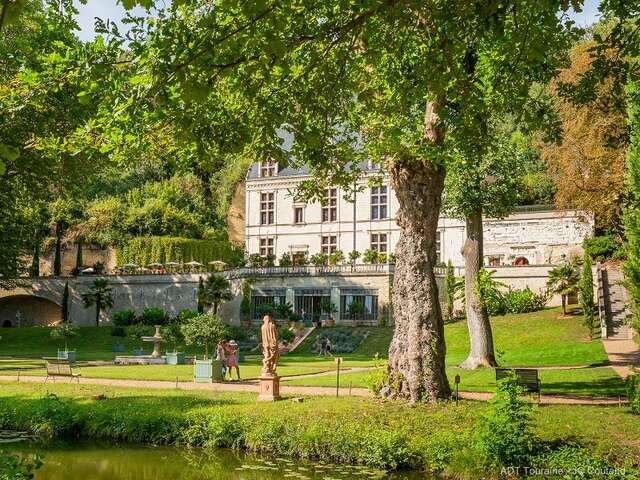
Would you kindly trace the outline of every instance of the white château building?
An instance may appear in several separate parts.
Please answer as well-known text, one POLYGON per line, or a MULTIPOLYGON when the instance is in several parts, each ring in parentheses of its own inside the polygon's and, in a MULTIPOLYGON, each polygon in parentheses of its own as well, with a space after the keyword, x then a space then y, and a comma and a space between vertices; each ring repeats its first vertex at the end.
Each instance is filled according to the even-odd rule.
MULTIPOLYGON (((283 254, 304 254, 308 257, 321 252, 330 254, 340 249, 346 257, 353 250, 363 253, 370 249, 387 254, 393 253, 401 232, 395 220, 399 204, 385 176, 381 182, 369 182, 371 177, 380 177, 380 172, 370 165, 362 165, 363 173, 355 199, 346 197, 338 187, 325 190, 325 202, 307 203, 296 201, 295 192, 300 182, 311 178, 304 169, 280 168, 273 162, 265 161, 253 165, 247 175, 245 197, 245 238, 247 254, 274 257, 276 267, 247 269, 255 281, 251 285, 252 318, 259 323, 259 305, 290 303, 296 313, 306 319, 333 319, 337 324, 354 325, 354 304, 360 304, 357 323, 374 324, 382 320, 393 322, 391 299, 393 264, 364 265, 362 255, 357 264, 320 267, 304 266, 283 267, 277 266, 283 254), (326 304, 332 304, 333 314, 325 309, 326 304)), ((593 221, 590 215, 580 212, 538 207, 521 208, 505 219, 486 219, 484 223, 485 264, 496 269, 495 279, 514 288, 530 287, 534 291, 545 289, 549 270, 565 256, 582 255, 581 243, 593 232, 593 221)), ((459 269, 464 266, 461 250, 465 237, 465 224, 462 220, 441 216, 439 221, 437 251, 439 260, 445 263, 450 260, 459 269)), ((443 302, 442 268, 435 273, 443 302)), ((551 301, 552 306, 560 301, 557 295, 551 301)))
MULTIPOLYGON (((318 201, 311 203, 297 202, 294 193, 299 183, 310 178, 305 169, 281 168, 274 162, 266 161, 253 165, 246 178, 245 231, 246 250, 248 254, 272 255, 279 259, 285 254, 305 253, 309 256, 321 252, 329 254, 340 249, 345 255, 354 250, 362 253, 369 249, 388 254, 393 253, 401 231, 395 221, 398 202, 388 182, 384 177, 380 186, 369 186, 369 178, 380 175, 375 167, 364 165, 360 191, 354 197, 346 198, 339 188, 326 189, 324 206, 318 201)), ((546 265, 558 263, 562 257, 580 253, 582 241, 593 233, 593 218, 584 212, 535 207, 518 209, 505 219, 486 219, 484 223, 485 261, 486 266, 529 265, 546 265)), ((440 261, 445 263, 451 260, 456 267, 464 266, 461 250, 465 237, 465 223, 458 219, 441 216, 438 227, 437 255, 440 261)))

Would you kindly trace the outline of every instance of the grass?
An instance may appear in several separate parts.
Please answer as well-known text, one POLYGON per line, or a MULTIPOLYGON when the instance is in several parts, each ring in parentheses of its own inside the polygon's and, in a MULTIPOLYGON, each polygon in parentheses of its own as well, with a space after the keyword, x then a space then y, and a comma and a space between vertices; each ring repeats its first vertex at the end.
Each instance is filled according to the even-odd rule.
MULTIPOLYGON (((539 370, 543 394, 553 395, 560 394, 586 396, 626 396, 625 384, 617 374, 609 367, 596 367, 598 368, 547 370, 539 370)), ((495 392, 495 374, 492 369, 464 370, 456 368, 448 368, 446 372, 451 383, 457 373, 461 376, 460 391, 483 392, 495 392)), ((322 376, 290 379, 285 381, 285 385, 328 387, 334 387, 336 383, 336 375, 322 376)), ((351 373, 345 372, 340 374, 340 383, 341 387, 367 388, 370 373, 365 371, 351 373)))
MULTIPOLYGON (((541 370, 540 375, 544 393, 558 393, 599 396, 606 395, 616 396, 624 393, 624 384, 610 368, 606 367, 607 358, 599 339, 590 340, 578 314, 561 317, 559 308, 550 308, 538 312, 517 315, 511 314, 491 319, 500 365, 513 367, 576 366, 592 365, 598 368, 580 369, 541 370)), ((16 358, 0 358, 0 374, 15 374, 22 368, 21 375, 40 375, 44 373, 42 362, 38 357, 55 355, 60 342, 49 337, 49 329, 39 327, 3 329, 0 344, 0 355, 9 355, 16 358)), ((447 371, 451 380, 457 373, 462 377, 461 389, 467 391, 493 391, 495 387, 493 370, 480 369, 475 371, 460 370, 455 367, 465 359, 468 349, 468 335, 466 322, 458 321, 445 325, 445 336, 447 343, 447 371)), ((193 368, 187 365, 177 366, 81 366, 80 372, 84 377, 176 381, 191 381, 193 368)), ((116 354, 110 351, 112 343, 123 343, 128 351, 140 343, 130 338, 110 337, 111 328, 83 327, 73 345, 79 360, 112 360, 116 354)), ((310 349, 321 333, 322 329, 311 334, 296 351, 281 358, 278 368, 279 375, 290 376, 318 373, 335 369, 334 359, 316 356, 310 349)), ((383 360, 386 356, 393 328, 358 327, 370 333, 352 354, 338 354, 345 359, 344 367, 370 367, 374 364, 373 357, 378 352, 383 360)), ((261 367, 261 358, 257 355, 247 355, 241 366, 241 374, 244 379, 258 378, 261 367)), ((335 386, 335 377, 331 375, 288 380, 289 385, 335 386)), ((342 386, 351 383, 355 387, 366 387, 367 372, 345 372, 342 377, 342 386)), ((199 353, 198 349, 181 347, 190 354, 199 353)))
MULTIPOLYGON (((148 444, 168 444, 202 446, 210 448, 229 447, 293 457, 317 459, 337 463, 358 463, 381 468, 398 468, 443 469, 444 473, 459 478, 491 478, 485 471, 479 472, 472 439, 475 420, 487 409, 486 404, 474 402, 411 405, 358 398, 305 397, 303 402, 256 403, 256 395, 235 393, 189 392, 173 390, 132 389, 98 386, 61 384, 51 385, 6 383, 0 383, 0 429, 18 429, 56 438, 70 437, 148 444), (105 394, 106 400, 92 400, 92 395, 105 394)), ((547 442, 581 444, 590 452, 618 465, 640 462, 637 440, 640 436, 640 422, 626 408, 579 406, 534 406, 534 426, 537 434, 547 442)))

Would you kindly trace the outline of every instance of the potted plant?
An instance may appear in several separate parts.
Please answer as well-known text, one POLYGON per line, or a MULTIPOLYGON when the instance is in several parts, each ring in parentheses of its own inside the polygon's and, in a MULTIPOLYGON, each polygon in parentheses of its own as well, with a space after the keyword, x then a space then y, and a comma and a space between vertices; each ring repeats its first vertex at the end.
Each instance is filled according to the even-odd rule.
POLYGON ((342 263, 345 259, 344 254, 341 250, 336 250, 336 251, 330 254, 328 258, 329 263, 331 266, 335 266, 342 263))
POLYGON ((185 354, 177 351, 177 343, 183 339, 180 327, 180 317, 177 317, 161 328, 161 332, 162 338, 173 346, 173 352, 166 352, 166 363, 170 365, 177 365, 185 363, 185 354))
POLYGON ((373 249, 367 249, 364 253, 363 257, 363 261, 368 264, 374 264, 379 263, 379 255, 377 251, 373 249))
POLYGON ((352 301, 348 308, 348 314, 352 321, 352 326, 355 327, 359 326, 359 321, 363 315, 365 310, 364 305, 360 302, 356 301, 352 301))
POLYGON ((320 303, 320 306, 323 313, 327 314, 327 318, 324 321, 324 326, 329 327, 334 326, 335 320, 334 316, 338 310, 333 302, 326 298, 323 298, 320 303))
POLYGON ((61 359, 67 359, 71 365, 76 362, 76 352, 68 350, 68 345, 71 339, 75 338, 78 334, 78 328, 74 325, 67 321, 68 322, 61 322, 51 329, 51 338, 61 338, 64 342, 64 350, 62 351, 58 350, 57 358, 61 359))
POLYGON ((209 359, 209 345, 213 346, 223 339, 225 335, 225 328, 219 316, 215 314, 201 314, 187 320, 180 328, 185 341, 189 345, 199 345, 204 347, 204 357, 202 360, 194 359, 194 382, 205 382, 222 381, 222 361, 209 359))
POLYGON ((353 268, 355 266, 356 262, 361 255, 359 251, 355 250, 351 251, 348 256, 349 260, 353 268))

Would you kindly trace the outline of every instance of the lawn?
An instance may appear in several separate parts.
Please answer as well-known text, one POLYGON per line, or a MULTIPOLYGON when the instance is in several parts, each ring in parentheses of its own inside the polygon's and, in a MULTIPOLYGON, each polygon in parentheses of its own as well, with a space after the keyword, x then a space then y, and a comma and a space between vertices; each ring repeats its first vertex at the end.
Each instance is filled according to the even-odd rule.
MULTIPOLYGON (((609 366, 583 369, 539 370, 543 394, 566 394, 588 396, 626 396, 625 384, 617 374, 609 366)), ((478 391, 491 392, 495 390, 495 372, 491 369, 480 369, 472 371, 449 367, 447 371, 449 381, 453 382, 455 375, 459 374, 461 378, 460 391, 478 391)), ((283 381, 285 385, 334 387, 336 383, 336 375, 302 378, 295 378, 283 381)), ((340 373, 340 387, 368 388, 369 372, 340 373)))
MULTIPOLYGON (((408 466, 423 469, 445 462, 445 472, 456 478, 478 478, 473 469, 478 458, 471 453, 475 420, 488 408, 484 403, 462 401, 458 407, 455 403, 409 405, 402 402, 389 402, 358 398, 305 397, 302 403, 285 400, 277 403, 256 403, 256 394, 197 392, 170 390, 132 389, 100 386, 60 384, 54 385, 5 383, 0 383, 0 428, 39 431, 41 435, 82 437, 117 442, 132 442, 144 444, 181 444, 214 448, 227 446, 293 457, 314 458, 337 463, 363 463, 378 467, 408 466), (105 400, 93 400, 92 395, 105 395, 105 400)), ((592 454, 618 465, 640 460, 637 440, 640 436, 640 422, 627 408, 579 406, 534 406, 534 429, 541 438, 556 445, 561 442, 583 445, 592 454)))
MULTIPOLYGON (((607 358, 599 339, 590 340, 578 314, 563 319, 558 308, 550 308, 539 312, 517 315, 511 314, 491 319, 500 364, 504 366, 575 366, 594 365, 598 368, 583 369, 541 370, 540 375, 544 393, 561 393, 587 395, 620 395, 624 393, 623 383, 607 365, 607 358)), ((59 342, 50 338, 48 329, 40 327, 14 329, 3 329, 0 344, 0 355, 10 355, 17 358, 0 358, 0 374, 16 374, 19 368, 22 375, 42 375, 44 371, 39 356, 55 355, 59 342)), ((461 391, 492 391, 495 387, 493 371, 484 369, 469 371, 457 369, 456 365, 465 359, 468 347, 468 332, 464 320, 445 325, 445 335, 447 343, 447 367, 450 380, 458 373, 461 377, 461 391)), ((179 381, 191 381, 193 368, 187 365, 175 366, 80 366, 79 370, 83 377, 179 381)), ((129 338, 111 337, 109 327, 84 327, 73 345, 77 352, 79 360, 106 360, 114 358, 111 348, 112 343, 124 343, 127 350, 140 344, 129 338)), ((318 357, 311 350, 312 345, 325 329, 313 333, 295 352, 281 357, 277 372, 283 377, 317 373, 335 369, 334 358, 318 357)), ((373 357, 377 352, 384 360, 392 334, 392 328, 358 327, 369 333, 353 353, 337 354, 344 359, 343 367, 371 367, 374 363, 373 357)), ((261 370, 261 356, 250 353, 241 365, 242 379, 256 379, 261 370)), ((288 385, 335 386, 335 377, 331 376, 289 379, 288 385)), ((342 385, 347 386, 351 383, 355 387, 366 387, 368 372, 347 372, 342 375, 342 385)), ((188 354, 198 353, 197 349, 187 348, 188 354)))

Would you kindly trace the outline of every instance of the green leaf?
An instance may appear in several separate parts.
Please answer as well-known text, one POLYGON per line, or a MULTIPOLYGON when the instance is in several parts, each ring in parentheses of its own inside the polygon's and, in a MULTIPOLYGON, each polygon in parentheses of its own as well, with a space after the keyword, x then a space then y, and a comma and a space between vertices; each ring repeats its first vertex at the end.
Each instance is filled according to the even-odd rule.
MULTIPOLYGON (((7 161, 12 162, 16 160, 20 155, 20 151, 18 148, 8 145, 4 144, 0 144, 0 157, 7 161)), ((0 169, 0 173, 4 173, 4 171, 0 169)), ((6 168, 3 163, 2 168, 6 168)))

